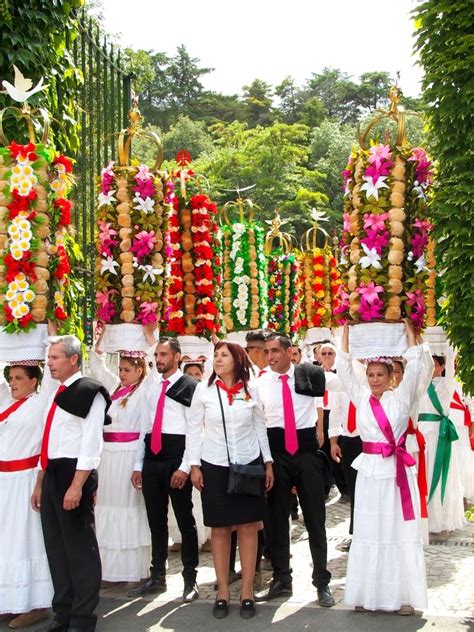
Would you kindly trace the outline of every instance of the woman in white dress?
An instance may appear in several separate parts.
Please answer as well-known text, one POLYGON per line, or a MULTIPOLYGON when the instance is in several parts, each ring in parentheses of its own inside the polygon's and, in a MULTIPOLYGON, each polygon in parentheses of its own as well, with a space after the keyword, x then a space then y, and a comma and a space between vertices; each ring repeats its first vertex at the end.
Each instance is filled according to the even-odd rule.
POLYGON ((112 420, 111 424, 106 427, 104 434, 104 445, 98 471, 99 481, 95 511, 97 535, 102 565, 102 577, 104 582, 135 582, 146 577, 151 555, 151 538, 142 494, 131 485, 130 481, 140 430, 139 411, 141 399, 141 385, 146 375, 147 363, 144 354, 124 351, 120 353, 119 376, 115 375, 106 365, 104 354, 100 350, 100 335, 94 351, 90 351, 90 369, 93 377, 102 382, 111 394, 112 404, 108 412, 112 420))
POLYGON ((458 454, 453 445, 459 441, 454 423, 449 419, 450 411, 450 405, 453 395, 453 388, 448 388, 446 378, 442 376, 445 368, 445 359, 441 356, 433 356, 434 362, 433 378, 429 387, 419 402, 418 411, 418 426, 426 439, 427 479, 429 496, 428 509, 428 523, 430 533, 447 535, 447 532, 462 528, 465 524, 463 492, 458 460, 458 454), (444 446, 440 442, 441 429, 443 434, 452 438, 450 456, 445 450, 443 459, 437 459, 443 462, 443 469, 435 468, 438 450, 444 446), (447 471, 445 481, 443 474, 447 471))
POLYGON ((465 504, 470 505, 469 501, 474 499, 474 452, 471 447, 470 435, 472 423, 472 419, 469 404, 469 398, 465 397, 460 384, 456 382, 453 397, 450 406, 450 414, 459 436, 459 441, 455 442, 453 446, 457 453, 458 460, 465 504))
POLYGON ((409 416, 416 400, 418 380, 422 370, 422 348, 416 345, 415 337, 411 327, 407 325, 408 349, 405 355, 406 363, 404 378, 396 391, 390 390, 392 381, 392 361, 387 358, 377 358, 367 363, 367 386, 360 384, 354 375, 349 351, 348 326, 343 329, 342 350, 338 354, 336 364, 339 380, 357 410, 358 427, 363 444, 363 451, 351 465, 357 470, 353 536, 348 563, 345 596, 345 603, 358 609, 397 611, 401 614, 413 614, 414 608, 423 609, 427 604, 426 576, 420 519, 419 499, 413 458, 405 451, 405 440, 409 416))
POLYGON ((9 627, 13 629, 23 628, 46 619, 53 595, 53 590, 43 537, 39 513, 32 511, 30 500, 35 484, 43 430, 43 415, 47 401, 58 384, 51 377, 46 367, 41 390, 37 393, 41 372, 37 361, 26 362, 10 366, 7 370, 9 389, 6 383, 0 384, 0 579, 0 621, 10 621, 9 627))

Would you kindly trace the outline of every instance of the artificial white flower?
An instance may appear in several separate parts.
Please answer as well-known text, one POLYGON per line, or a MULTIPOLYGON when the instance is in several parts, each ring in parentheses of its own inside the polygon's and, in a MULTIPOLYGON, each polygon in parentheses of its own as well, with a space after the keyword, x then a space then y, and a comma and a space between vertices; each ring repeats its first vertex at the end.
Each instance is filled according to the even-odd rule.
POLYGON ((140 269, 144 271, 143 282, 146 282, 148 278, 154 284, 157 276, 163 275, 163 268, 154 268, 151 264, 145 265, 140 266, 140 269))
POLYGON ((111 190, 106 194, 102 193, 102 192, 98 194, 98 208, 102 208, 100 207, 105 206, 112 204, 111 203, 116 201, 116 199, 113 195, 117 192, 115 190, 111 190))
POLYGON ((415 261, 414 266, 416 268, 416 272, 419 273, 427 269, 426 262, 424 255, 423 254, 415 261))
POLYGON ((245 225, 241 223, 237 223, 233 225, 233 230, 234 236, 239 237, 239 238, 245 233, 246 229, 245 225))
POLYGON ((363 176, 364 184, 361 185, 360 190, 366 192, 367 197, 373 197, 378 201, 379 189, 384 188, 389 188, 385 181, 388 176, 380 176, 374 184, 372 176, 363 176))
POLYGON ((367 268, 371 266, 377 269, 382 269, 382 265, 380 263, 380 256, 377 252, 375 248, 369 249, 366 244, 362 243, 362 247, 366 255, 360 258, 359 262, 362 268, 367 268))
POLYGON ((133 200, 135 204, 134 209, 141 211, 147 214, 154 212, 154 200, 148 196, 144 199, 137 195, 133 200))
POLYGON ((109 256, 102 260, 101 265, 101 274, 104 274, 105 272, 109 272, 112 274, 118 274, 114 267, 120 268, 120 266, 118 262, 114 260, 112 256, 109 256))

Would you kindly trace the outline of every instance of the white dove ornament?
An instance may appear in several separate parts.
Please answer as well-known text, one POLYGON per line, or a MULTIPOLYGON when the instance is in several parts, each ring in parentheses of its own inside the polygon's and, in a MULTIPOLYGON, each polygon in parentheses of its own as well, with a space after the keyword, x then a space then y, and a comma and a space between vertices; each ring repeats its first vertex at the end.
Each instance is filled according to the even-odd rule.
POLYGON ((2 80, 2 84, 5 89, 1 92, 6 92, 14 100, 20 103, 25 103, 34 94, 48 87, 47 85, 43 85, 43 77, 41 77, 36 86, 32 89, 33 82, 30 78, 25 78, 19 69, 14 65, 13 65, 15 77, 13 85, 6 80, 2 80))

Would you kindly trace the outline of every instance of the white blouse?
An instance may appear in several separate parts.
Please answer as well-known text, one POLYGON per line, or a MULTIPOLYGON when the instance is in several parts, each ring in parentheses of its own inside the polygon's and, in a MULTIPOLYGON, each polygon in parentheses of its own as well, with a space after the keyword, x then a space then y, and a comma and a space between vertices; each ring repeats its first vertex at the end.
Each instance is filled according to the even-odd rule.
MULTIPOLYGON (((24 459, 40 454, 43 431, 43 419, 44 411, 50 396, 58 387, 59 383, 51 378, 48 368, 46 366, 39 393, 34 393, 15 411, 10 414, 7 419, 0 423, 0 461, 8 461, 24 459)), ((7 384, 4 382, 0 384, 0 413, 11 406, 17 401, 11 397, 10 390, 7 384)))
MULTIPOLYGON (((140 432, 141 428, 140 419, 140 410, 141 394, 143 381, 127 399, 126 407, 120 405, 123 398, 113 400, 108 412, 113 422, 104 428, 104 432, 140 432)), ((103 384, 112 396, 117 387, 120 387, 120 380, 118 376, 109 369, 106 365, 104 354, 98 354, 91 350, 90 355, 89 365, 92 376, 103 384)), ((126 450, 130 450, 130 444, 119 442, 105 444, 107 448, 115 451, 126 450)))
MULTIPOLYGON (((423 369, 422 346, 415 346, 408 349, 404 356, 407 361, 403 380, 396 391, 385 391, 380 400, 386 415, 390 422, 396 443, 407 429, 409 416, 417 397, 419 380, 423 369)), ((371 395, 370 389, 366 386, 360 384, 354 374, 350 355, 339 350, 336 359, 338 377, 348 396, 353 402, 357 410, 357 425, 362 441, 388 443, 377 422, 369 402, 371 395)), ((380 454, 369 454, 361 453, 351 465, 365 476, 379 478, 393 478, 396 474, 396 458, 385 458, 380 454)))
MULTIPOLYGON (((234 398, 231 406, 225 391, 220 392, 224 411, 229 452, 232 463, 246 464, 256 459, 261 453, 265 463, 273 461, 270 451, 263 412, 256 385, 248 385, 250 399, 246 398, 245 391, 241 390, 234 398)), ((221 411, 216 384, 209 386, 206 380, 197 386, 191 405, 191 411, 186 438, 186 453, 189 465, 201 465, 201 459, 214 465, 228 466, 229 462, 226 447, 221 411)))

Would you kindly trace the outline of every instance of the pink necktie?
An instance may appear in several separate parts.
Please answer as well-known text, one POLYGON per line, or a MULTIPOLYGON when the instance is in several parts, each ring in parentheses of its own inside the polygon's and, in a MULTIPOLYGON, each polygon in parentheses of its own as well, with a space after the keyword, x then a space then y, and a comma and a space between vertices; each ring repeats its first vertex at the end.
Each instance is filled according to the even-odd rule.
POLYGON ((298 450, 298 442, 293 404, 291 390, 288 384, 289 375, 280 375, 282 382, 282 393, 283 403, 285 438, 285 447, 288 453, 292 455, 298 450))
POLYGON ((157 405, 154 422, 151 435, 151 442, 150 446, 153 453, 156 454, 160 452, 162 445, 162 427, 166 390, 170 382, 165 379, 162 383, 162 390, 157 405))

